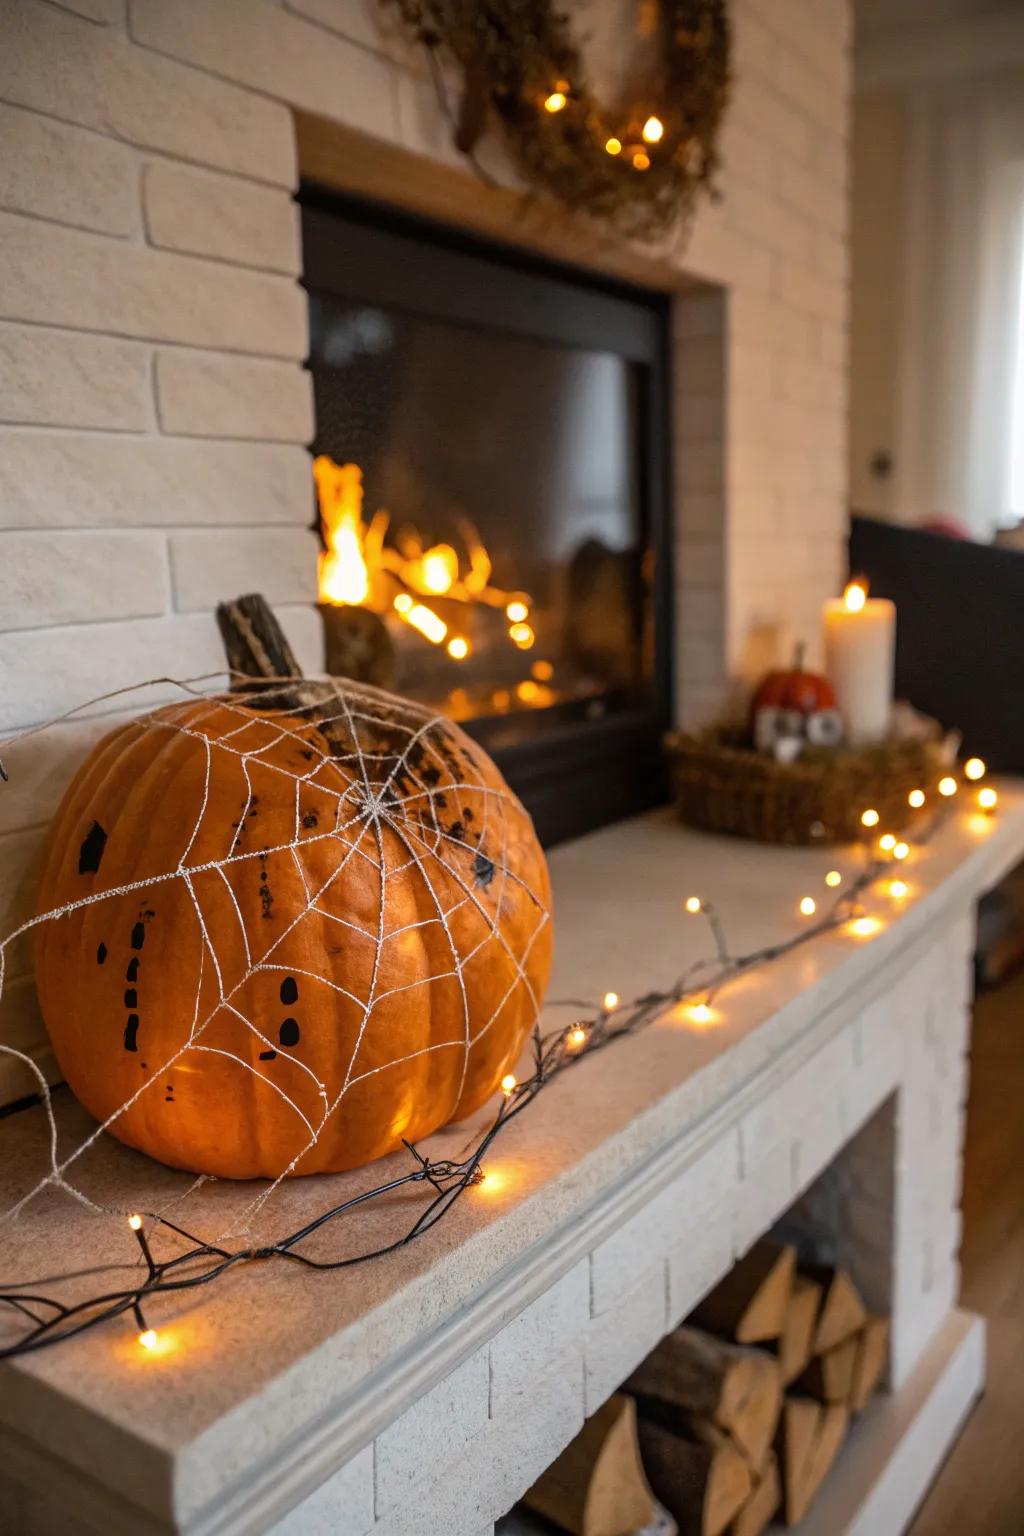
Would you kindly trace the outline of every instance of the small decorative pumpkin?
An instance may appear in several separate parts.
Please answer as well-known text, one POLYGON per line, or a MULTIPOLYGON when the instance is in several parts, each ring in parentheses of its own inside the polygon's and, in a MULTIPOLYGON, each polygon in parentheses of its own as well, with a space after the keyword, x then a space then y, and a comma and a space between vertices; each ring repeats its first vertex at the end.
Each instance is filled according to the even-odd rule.
POLYGON ((40 910, 65 910, 37 928, 35 967, 41 1006, 61 1070, 83 1105, 119 1139, 173 1166, 234 1179, 338 1171, 366 1163, 479 1108, 515 1063, 538 1013, 552 958, 547 867, 530 819, 488 756, 453 723, 367 685, 303 682, 179 702, 114 730, 94 749, 69 786, 54 822, 40 890, 40 910))
POLYGON ((755 692, 751 709, 751 731, 758 751, 773 753, 779 761, 792 762, 799 756, 806 742, 818 746, 836 746, 842 740, 842 719, 832 685, 824 675, 805 670, 803 663, 805 647, 800 643, 796 646, 792 668, 768 672, 755 692))

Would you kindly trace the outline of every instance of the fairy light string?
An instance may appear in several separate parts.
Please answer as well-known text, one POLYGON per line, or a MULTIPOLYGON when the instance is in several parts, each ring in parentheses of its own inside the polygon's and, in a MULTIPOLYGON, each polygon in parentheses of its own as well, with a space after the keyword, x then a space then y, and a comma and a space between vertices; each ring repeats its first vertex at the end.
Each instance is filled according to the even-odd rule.
MULTIPOLYGON (((234 1246, 209 1241, 160 1212, 131 1212, 126 1221, 143 1261, 137 1280, 66 1303, 53 1293, 36 1292, 29 1281, 0 1291, 0 1304, 25 1324, 20 1336, 0 1349, 0 1359, 14 1358, 48 1347, 129 1315, 135 1322, 139 1349, 150 1354, 160 1347, 160 1331, 152 1326, 153 1302, 199 1290, 231 1271, 254 1262, 287 1261, 313 1271, 343 1270, 399 1250, 432 1229, 469 1190, 485 1180, 485 1158, 508 1125, 534 1102, 549 1084, 594 1053, 632 1037, 681 1006, 696 1025, 715 1021, 714 1004, 731 983, 819 938, 846 928, 856 937, 876 933, 882 923, 864 911, 863 896, 911 851, 907 840, 876 833, 879 817, 868 808, 862 814, 864 866, 846 880, 833 868, 823 878, 832 898, 820 908, 814 897, 802 897, 797 910, 808 920, 789 936, 745 953, 733 953, 721 916, 713 903, 696 894, 685 899, 682 912, 707 924, 714 952, 690 963, 670 986, 652 989, 625 1002, 609 989, 599 1004, 566 998, 549 1005, 572 1009, 575 1016, 567 1025, 545 1032, 534 1026, 529 1072, 520 1079, 510 1072, 502 1081, 496 1111, 461 1159, 430 1158, 408 1141, 405 1146, 411 1167, 334 1205, 275 1242, 234 1246), (303 1249, 314 1235, 333 1228, 350 1232, 352 1216, 368 1204, 417 1186, 425 1190, 425 1204, 395 1238, 357 1252, 324 1257, 303 1249)), ((951 815, 959 782, 946 774, 931 805, 929 821, 914 837, 915 846, 925 846, 951 815)), ((977 805, 988 815, 994 814, 997 793, 986 785, 976 792, 977 805)), ((892 879, 884 886, 889 897, 900 901, 909 893, 905 881, 892 879)), ((973 758, 963 771, 973 787, 985 774, 984 764, 973 758)), ((922 789, 908 796, 912 809, 922 810, 929 799, 922 789)))

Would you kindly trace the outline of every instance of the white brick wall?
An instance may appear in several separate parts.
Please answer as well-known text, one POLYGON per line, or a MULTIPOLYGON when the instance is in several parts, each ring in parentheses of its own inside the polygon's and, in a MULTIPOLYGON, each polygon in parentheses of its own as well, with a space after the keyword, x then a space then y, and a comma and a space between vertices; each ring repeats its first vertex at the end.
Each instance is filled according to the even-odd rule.
POLYGON ((143 206, 147 236, 152 244, 160 247, 215 258, 253 268, 296 275, 302 268, 298 208, 286 190, 261 186, 224 175, 197 170, 169 161, 153 161, 144 167, 143 206))
POLYGON ((304 298, 292 279, 246 271, 193 257, 167 253, 13 215, 0 215, 0 258, 5 274, 3 303, 10 318, 42 324, 57 324, 80 330, 299 359, 306 355, 308 339, 304 298))
MULTIPOLYGON (((210 672, 222 661, 210 611, 217 598, 261 584, 299 630, 305 659, 316 666, 315 542, 303 533, 313 509, 307 453, 312 426, 297 210, 291 197, 298 177, 292 107, 301 107, 427 157, 457 163, 421 57, 369 0, 0 0, 0 555, 0 723, 26 726, 105 689, 148 674, 210 672), (76 530, 89 557, 106 529, 137 535, 110 540, 105 579, 73 580, 54 531, 76 530)), ((837 587, 844 525, 848 0, 735 0, 736 86, 723 141, 722 204, 702 206, 688 244, 666 245, 667 260, 718 290, 681 294, 675 321, 680 716, 695 722, 719 703, 728 677, 766 662, 796 634, 816 644, 821 600, 837 587)), ((52 805, 37 796, 32 815, 44 820, 52 805)))
POLYGON ((163 432, 219 438, 245 438, 266 441, 306 442, 313 437, 312 375, 288 364, 181 348, 157 352, 155 381, 158 411, 163 432))
POLYGON ((411 1493, 427 1480, 429 1497, 433 1496, 437 1481, 480 1433, 489 1415, 489 1387, 488 1350, 483 1347, 436 1387, 428 1392, 375 1439, 376 1512, 384 1516, 397 1506, 408 1503, 411 1493))
MULTIPOLYGON (((0 322, 0 421, 14 425, 61 426, 143 432, 153 425, 153 409, 149 349, 136 343, 54 329, 42 324, 24 325, 0 322)), ((5 563, 15 557, 5 546, 5 563)))
POLYGON ((0 139, 4 152, 0 160, 0 204, 2 208, 109 235, 126 237, 138 232, 139 215, 134 156, 128 146, 24 109, 0 105, 0 139))

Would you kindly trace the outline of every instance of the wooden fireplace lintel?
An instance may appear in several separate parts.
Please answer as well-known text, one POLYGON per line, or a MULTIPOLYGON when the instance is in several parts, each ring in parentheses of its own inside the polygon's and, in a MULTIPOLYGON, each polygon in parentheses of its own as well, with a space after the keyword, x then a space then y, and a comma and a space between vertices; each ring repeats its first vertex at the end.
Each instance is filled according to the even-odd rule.
POLYGON ((319 115, 296 109, 294 113, 300 178, 344 194, 385 204, 425 219, 444 222, 482 238, 517 247, 550 260, 564 262, 660 292, 676 293, 702 286, 653 248, 628 243, 596 222, 571 213, 545 199, 484 181, 466 164, 445 164, 374 138, 319 115))

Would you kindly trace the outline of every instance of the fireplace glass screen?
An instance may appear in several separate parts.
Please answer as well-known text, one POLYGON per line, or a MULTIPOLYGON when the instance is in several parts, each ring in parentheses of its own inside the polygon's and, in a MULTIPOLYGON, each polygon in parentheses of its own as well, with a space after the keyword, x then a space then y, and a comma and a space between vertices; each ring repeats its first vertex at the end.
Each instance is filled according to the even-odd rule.
POLYGON ((616 721, 630 736, 662 719, 663 658, 659 654, 658 542, 663 446, 660 441, 662 312, 656 303, 522 265, 417 227, 399 226, 306 193, 303 214, 316 414, 315 471, 324 548, 320 576, 321 604, 370 608, 387 631, 396 688, 461 721, 494 752, 525 799, 559 756, 577 757, 588 733, 598 758, 624 750, 613 745, 616 721), (546 769, 529 754, 546 743, 546 769))

